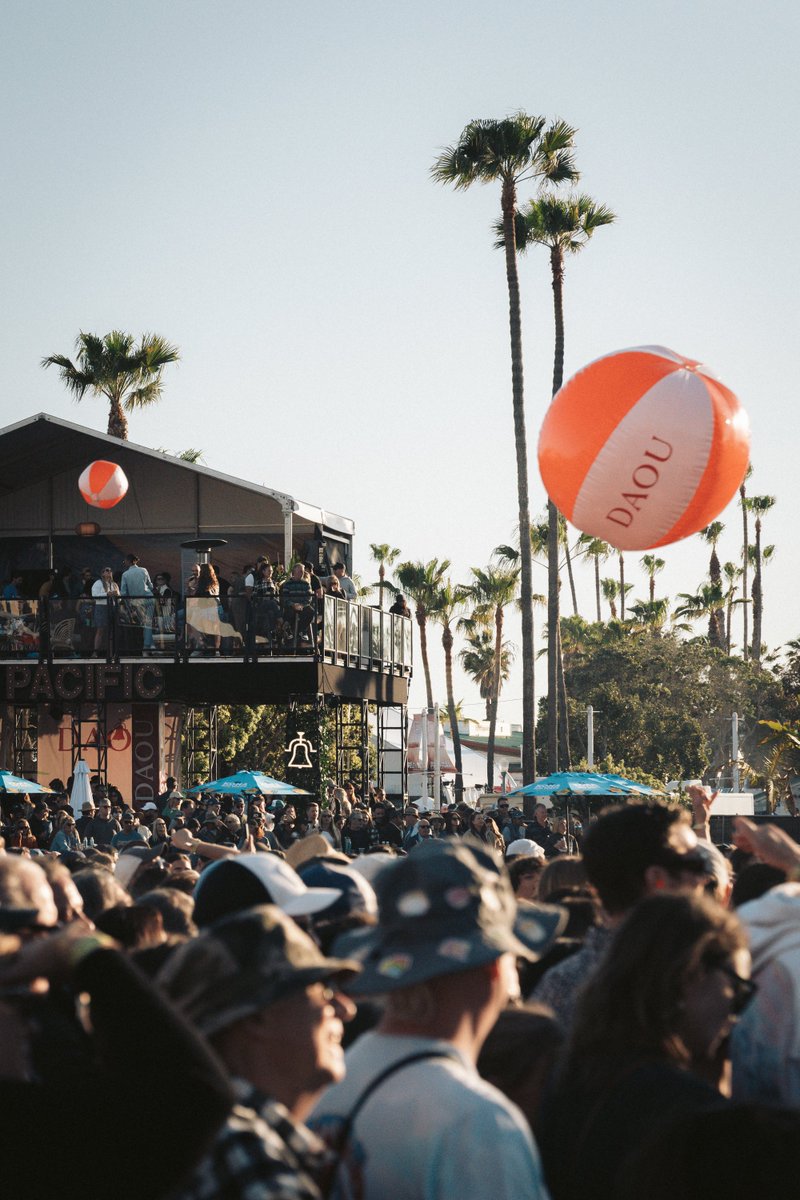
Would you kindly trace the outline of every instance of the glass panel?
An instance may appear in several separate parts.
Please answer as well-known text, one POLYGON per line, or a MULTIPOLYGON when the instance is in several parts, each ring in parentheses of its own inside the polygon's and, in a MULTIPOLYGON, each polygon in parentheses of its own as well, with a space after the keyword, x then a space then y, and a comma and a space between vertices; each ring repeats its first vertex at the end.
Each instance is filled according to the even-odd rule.
POLYGON ((324 596, 324 651, 333 651, 335 646, 335 598, 331 596, 324 596))
POLYGON ((0 653, 22 657, 38 655, 40 641, 39 628, 38 601, 8 600, 0 602, 0 653))
POLYGON ((359 605, 350 602, 348 605, 349 629, 349 646, 348 648, 350 656, 357 657, 359 652, 359 605))
POLYGON ((360 606, 361 620, 361 654, 362 658, 368 658, 370 653, 372 614, 373 610, 367 606, 360 606))
POLYGON ((381 615, 379 610, 371 609, 371 620, 372 622, 370 644, 370 658, 377 660, 381 658, 381 632, 380 619, 381 615))
POLYGON ((336 599, 336 648, 337 654, 346 654, 347 650, 347 600, 336 599))
POLYGON ((401 664, 403 660, 403 632, 402 628, 403 620, 400 616, 392 616, 393 632, 393 662, 396 664, 401 664))
POLYGON ((401 618, 403 626, 403 665, 409 668, 412 664, 412 629, 411 620, 407 618, 401 618))
POLYGON ((382 620, 381 624, 382 628, 381 641, 381 658, 384 663, 390 663, 392 656, 392 635, 391 614, 385 613, 381 613, 382 620))

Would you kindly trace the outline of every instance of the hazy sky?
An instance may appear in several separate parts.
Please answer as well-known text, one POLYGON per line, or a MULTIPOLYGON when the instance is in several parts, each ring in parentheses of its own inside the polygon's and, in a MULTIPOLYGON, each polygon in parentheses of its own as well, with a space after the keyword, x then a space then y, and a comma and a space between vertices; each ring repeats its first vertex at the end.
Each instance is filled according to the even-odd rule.
MULTIPOLYGON (((75 406, 41 356, 71 352, 77 331, 155 330, 181 346, 182 362, 167 371, 163 404, 131 419, 131 441, 174 448, 201 447, 209 466, 272 486, 356 520, 356 572, 372 581, 368 543, 389 541, 411 559, 449 557, 457 580, 513 536, 517 513, 504 267, 490 228, 500 209, 497 187, 458 193, 430 182, 429 165, 470 120, 525 109, 577 125, 581 188, 619 214, 566 269, 566 374, 610 350, 659 343, 708 363, 749 409, 753 431, 751 491, 778 497, 763 533, 777 554, 765 574, 765 639, 774 647, 800 634, 796 603, 798 304, 797 5, 683 2, 496 0, 495 4, 366 3, 151 0, 6 0, 0 54, 4 176, 0 208, 5 303, 0 391, 0 426, 42 411, 105 430, 106 412, 99 400, 75 406)), ((533 510, 545 505, 534 452, 553 368, 549 263, 543 250, 521 262, 524 346, 533 510)), ((668 550, 658 594, 695 591, 706 571, 707 551, 696 537, 668 550)), ((729 507, 719 557, 735 559, 742 543, 739 510, 729 507)), ((519 718, 520 673, 516 668, 500 712, 519 718)), ((579 598, 584 615, 592 615, 592 571, 580 566, 579 598)), ((478 692, 459 674, 456 694, 479 716, 478 692)), ((633 598, 647 594, 635 554, 627 556, 633 598)), ((443 676, 435 643, 437 687, 444 702, 443 676)), ((425 696, 418 670, 411 702, 425 696)))

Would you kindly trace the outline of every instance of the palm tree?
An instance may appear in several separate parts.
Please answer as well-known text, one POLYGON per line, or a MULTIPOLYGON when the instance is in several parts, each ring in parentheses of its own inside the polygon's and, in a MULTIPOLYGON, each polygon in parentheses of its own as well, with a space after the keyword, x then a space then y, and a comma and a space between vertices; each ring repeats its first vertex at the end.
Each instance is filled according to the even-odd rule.
POLYGON ((669 603, 667 598, 640 600, 630 606, 629 612, 635 624, 651 629, 655 633, 659 635, 669 616, 669 603))
POLYGON ((616 579, 610 578, 605 578, 601 580, 601 586, 603 597, 610 605, 611 620, 617 620, 618 615, 615 601, 619 593, 619 583, 616 579))
POLYGON ((754 661, 759 662, 761 657, 762 625, 763 611, 762 572, 763 556, 761 546, 762 518, 774 505, 776 501, 774 496, 763 495, 746 498, 747 511, 755 514, 755 532, 754 575, 751 593, 753 605, 753 623, 751 655, 754 661))
MULTIPOLYGON (((485 704, 486 720, 490 721, 495 678, 497 674, 495 639, 491 630, 482 624, 472 622, 470 631, 466 633, 465 639, 467 646, 459 655, 463 668, 479 687, 479 693, 485 704)), ((513 656, 513 649, 510 643, 504 642, 499 665, 500 686, 508 680, 513 656)))
POLYGON ((702 584, 696 594, 679 593, 677 599, 684 602, 675 609, 673 616, 678 618, 685 617, 691 620, 708 618, 708 639, 710 646, 723 651, 723 632, 718 621, 718 613, 724 608, 725 598, 720 582, 715 584, 702 584))
POLYGON ((744 603, 744 601, 735 599, 737 584, 743 573, 743 569, 730 561, 722 564, 722 573, 725 577, 728 586, 724 590, 726 602, 726 652, 730 657, 732 645, 732 610, 735 603, 744 603))
POLYGON ((594 559, 594 569, 597 619, 598 623, 602 621, 601 604, 600 563, 606 560, 611 552, 611 548, 605 541, 588 534, 581 534, 578 541, 579 546, 585 556, 594 559))
POLYGON ((81 332, 76 341, 76 363, 64 356, 55 355, 44 358, 41 364, 44 368, 55 366, 59 368, 61 380, 79 402, 89 392, 106 397, 109 403, 108 434, 124 440, 128 438, 128 423, 125 414, 154 404, 161 398, 163 367, 179 359, 179 350, 157 334, 144 334, 136 347, 132 335, 116 330, 102 337, 81 332))
POLYGON ((520 575, 519 569, 489 565, 486 569, 472 568, 473 582, 467 591, 475 605, 478 617, 492 618, 495 629, 495 674, 489 722, 489 734, 487 748, 487 789, 492 792, 494 781, 494 748, 496 732, 497 713, 501 682, 500 676, 503 641, 504 609, 517 597, 520 575))
POLYGON ((625 578, 624 556, 621 550, 618 555, 619 571, 619 586, 620 608, 620 620, 625 621, 625 599, 631 585, 626 585, 625 578))
POLYGON ((438 594, 450 565, 449 559, 440 561, 434 558, 428 562, 402 562, 397 568, 395 574, 403 590, 415 603, 415 617, 418 624, 420 637, 420 648, 426 687, 427 708, 433 710, 433 698, 427 642, 427 617, 436 606, 438 594))
MULTIPOLYGON (((552 394, 556 394, 563 382, 564 354, 564 332, 563 287, 566 255, 580 252, 597 228, 615 221, 615 214, 586 195, 574 195, 564 198, 546 194, 529 202, 526 208, 516 216, 516 247, 521 254, 535 244, 549 249, 554 306, 555 337, 552 394)), ((559 546, 562 520, 566 534, 566 523, 552 500, 548 500, 548 766, 550 773, 558 770, 557 752, 558 736, 558 713, 556 699, 559 677, 563 673, 558 660, 559 636, 559 546)), ((496 225, 496 231, 500 236, 496 245, 504 247, 506 242, 504 225, 496 225)), ((574 609, 577 614, 577 605, 570 561, 568 556, 568 562, 574 609)))
POLYGON ((453 745, 456 772, 455 791, 457 803, 463 798, 463 776, 461 744, 453 685, 453 665, 452 661, 453 639, 452 623, 458 612, 465 604, 468 594, 467 589, 459 585, 453 586, 450 580, 444 580, 440 586, 430 614, 431 618, 442 625, 442 642, 445 658, 445 670, 447 701, 447 708, 453 745))
MULTIPOLYGON (((711 548, 711 554, 709 564, 709 579, 712 584, 721 584, 722 580, 720 564, 716 548, 720 537, 725 527, 721 521, 715 521, 699 531, 699 535, 711 548)), ((722 607, 715 617, 716 622, 723 643, 725 640, 725 611, 722 607)), ((711 642, 713 635, 709 628, 709 639, 711 642)))
POLYGON ((748 514, 748 507, 746 489, 746 483, 752 474, 752 465, 749 465, 739 489, 740 504, 742 513, 743 534, 742 553, 742 561, 743 565, 742 578, 743 615, 743 637, 742 650, 744 661, 748 659, 749 650, 748 627, 748 607, 750 599, 748 588, 749 545, 748 514))
POLYGON ((649 603, 655 602, 655 578, 664 568, 666 564, 665 560, 650 554, 644 554, 640 560, 640 564, 647 574, 649 583, 649 603))
MULTIPOLYGON (((513 403, 519 520, 520 531, 528 530, 530 523, 520 300, 516 250, 517 188, 521 182, 546 180, 554 184, 578 178, 573 158, 574 128, 558 120, 547 126, 546 119, 519 112, 503 120, 473 120, 463 131, 457 144, 446 149, 436 160, 432 168, 432 177, 438 182, 453 184, 456 188, 465 189, 477 182, 501 183, 501 204, 509 312, 513 403)), ((532 594, 532 557, 527 538, 521 537, 521 611, 523 666, 523 706, 522 774, 525 785, 535 779, 534 646, 532 594)))
POLYGON ((386 566, 391 567, 400 554, 400 549, 392 547, 388 544, 376 544, 370 543, 371 559, 379 564, 379 580, 378 584, 381 610, 384 606, 384 597, 386 566))

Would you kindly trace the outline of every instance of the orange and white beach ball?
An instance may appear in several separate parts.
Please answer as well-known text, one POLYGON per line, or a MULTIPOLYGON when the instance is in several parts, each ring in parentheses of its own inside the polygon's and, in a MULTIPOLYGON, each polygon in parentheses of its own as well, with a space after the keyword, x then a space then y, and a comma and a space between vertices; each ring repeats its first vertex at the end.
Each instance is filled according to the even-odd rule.
POLYGON ((80 476, 78 487, 85 501, 90 505, 103 509, 111 508, 121 501, 127 493, 128 481, 122 469, 115 463, 104 460, 96 460, 88 465, 80 476))
POLYGON ((662 347, 640 347, 601 357, 578 372, 555 395, 541 428, 538 450, 540 473, 550 498, 575 527, 622 550, 642 550, 675 542, 707 526, 733 498, 747 471, 750 443, 749 420, 737 397, 703 365, 662 347))

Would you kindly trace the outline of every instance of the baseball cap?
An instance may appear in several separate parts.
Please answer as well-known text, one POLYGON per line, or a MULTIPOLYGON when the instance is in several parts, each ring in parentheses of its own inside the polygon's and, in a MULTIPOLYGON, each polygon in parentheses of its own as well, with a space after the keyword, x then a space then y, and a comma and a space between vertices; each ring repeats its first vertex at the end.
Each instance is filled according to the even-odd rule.
POLYGON ((308 888, 294 869, 276 855, 258 853, 241 855, 217 861, 203 871, 194 891, 195 906, 194 919, 199 926, 204 927, 223 917, 257 905, 274 904, 290 916, 312 915, 325 909, 340 898, 340 891, 333 888, 308 888))

